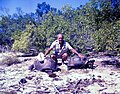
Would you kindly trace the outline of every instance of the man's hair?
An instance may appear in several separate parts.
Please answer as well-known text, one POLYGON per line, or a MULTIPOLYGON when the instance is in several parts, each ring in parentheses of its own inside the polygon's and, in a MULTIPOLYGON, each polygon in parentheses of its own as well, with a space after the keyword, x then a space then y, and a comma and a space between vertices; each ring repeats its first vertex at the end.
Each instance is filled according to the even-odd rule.
POLYGON ((62 33, 58 33, 60 34, 57 34, 57 39, 59 35, 62 35, 63 39, 64 37, 62 33))

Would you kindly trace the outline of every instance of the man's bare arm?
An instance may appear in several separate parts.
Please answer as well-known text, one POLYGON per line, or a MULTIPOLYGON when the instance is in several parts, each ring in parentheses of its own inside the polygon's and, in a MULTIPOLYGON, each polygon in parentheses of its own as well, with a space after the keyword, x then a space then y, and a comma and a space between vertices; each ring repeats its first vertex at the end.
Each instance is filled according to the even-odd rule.
POLYGON ((71 49, 72 52, 76 54, 81 58, 85 58, 84 57, 83 55, 79 53, 73 48, 74 49, 71 49))
POLYGON ((44 56, 48 55, 53 48, 47 48, 49 49, 45 52, 44 56))

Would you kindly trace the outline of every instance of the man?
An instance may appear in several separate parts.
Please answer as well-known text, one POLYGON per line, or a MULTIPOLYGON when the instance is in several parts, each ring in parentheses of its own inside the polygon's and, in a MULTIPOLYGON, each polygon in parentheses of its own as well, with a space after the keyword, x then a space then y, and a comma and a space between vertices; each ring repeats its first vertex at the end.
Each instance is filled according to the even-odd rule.
POLYGON ((45 53, 44 56, 48 55, 50 52, 50 51, 54 49, 55 53, 54 51, 54 54, 51 55, 51 59, 52 58, 55 60, 57 60, 57 58, 62 58, 63 61, 66 61, 68 56, 67 52, 68 50, 68 49, 72 51, 73 53, 77 54, 80 58, 84 58, 84 56, 83 55, 78 53, 75 49, 71 47, 69 43, 65 41, 63 35, 62 34, 58 34, 57 36, 57 40, 54 41, 50 47, 45 53))

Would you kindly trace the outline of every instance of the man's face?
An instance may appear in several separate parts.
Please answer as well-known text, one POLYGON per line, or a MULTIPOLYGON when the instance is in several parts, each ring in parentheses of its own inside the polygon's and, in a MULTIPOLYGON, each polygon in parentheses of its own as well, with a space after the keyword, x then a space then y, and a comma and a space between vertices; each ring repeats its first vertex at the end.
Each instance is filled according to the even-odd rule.
POLYGON ((63 36, 61 35, 59 35, 57 39, 58 40, 61 45, 63 41, 63 36))

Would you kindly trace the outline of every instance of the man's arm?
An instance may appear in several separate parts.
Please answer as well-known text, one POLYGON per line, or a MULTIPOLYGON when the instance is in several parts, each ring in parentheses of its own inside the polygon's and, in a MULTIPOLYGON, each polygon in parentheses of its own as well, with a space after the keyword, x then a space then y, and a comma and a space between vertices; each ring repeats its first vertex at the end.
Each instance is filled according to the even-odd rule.
POLYGON ((45 52, 44 56, 48 55, 53 48, 54 48, 56 41, 55 41, 51 44, 50 48, 47 48, 49 49, 45 52))
POLYGON ((45 52, 44 56, 48 55, 53 48, 47 48, 49 49, 45 52))
POLYGON ((71 51, 76 54, 81 58, 84 58, 84 56, 76 51, 73 47, 71 50, 71 51))
POLYGON ((80 58, 84 58, 84 56, 76 51, 74 48, 73 49, 67 41, 66 44, 67 48, 71 50, 73 53, 77 54, 80 58))

